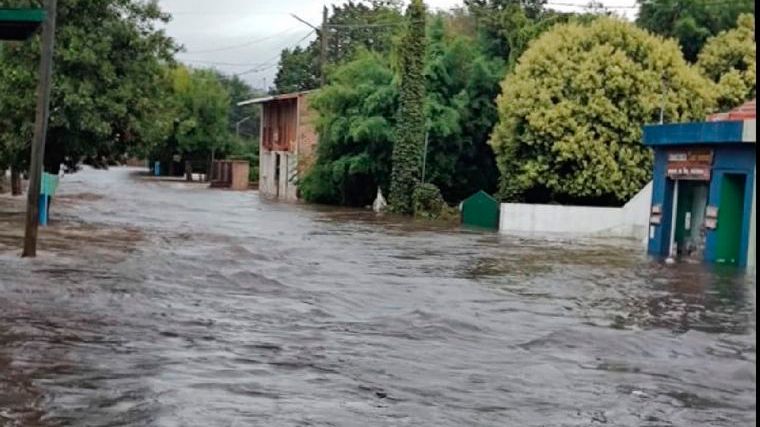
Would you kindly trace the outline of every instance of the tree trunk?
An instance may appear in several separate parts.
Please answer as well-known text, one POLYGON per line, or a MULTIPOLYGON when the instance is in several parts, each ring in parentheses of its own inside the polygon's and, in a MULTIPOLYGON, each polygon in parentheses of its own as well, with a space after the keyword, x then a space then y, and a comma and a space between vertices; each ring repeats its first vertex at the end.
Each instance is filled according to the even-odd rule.
POLYGON ((11 165, 11 194, 14 196, 18 196, 22 194, 22 185, 20 172, 17 167, 11 165))
POLYGON ((185 164, 185 168, 186 180, 189 182, 193 181, 192 170, 192 165, 190 161, 186 161, 185 164))

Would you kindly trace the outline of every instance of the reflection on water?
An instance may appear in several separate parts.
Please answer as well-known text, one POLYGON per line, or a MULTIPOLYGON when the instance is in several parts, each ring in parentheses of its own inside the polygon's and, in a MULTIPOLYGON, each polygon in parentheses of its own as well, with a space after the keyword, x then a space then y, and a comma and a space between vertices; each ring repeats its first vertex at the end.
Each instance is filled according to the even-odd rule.
POLYGON ((52 227, 42 230, 41 257, 33 261, 17 258, 20 241, 20 201, 0 197, 0 425, 199 425, 411 425, 628 426, 755 425, 755 278, 735 271, 693 264, 666 265, 647 258, 635 244, 604 241, 541 240, 502 236, 353 210, 281 204, 260 200, 255 192, 211 191, 197 184, 150 181, 125 168, 106 172, 88 170, 65 178, 52 213, 52 227))

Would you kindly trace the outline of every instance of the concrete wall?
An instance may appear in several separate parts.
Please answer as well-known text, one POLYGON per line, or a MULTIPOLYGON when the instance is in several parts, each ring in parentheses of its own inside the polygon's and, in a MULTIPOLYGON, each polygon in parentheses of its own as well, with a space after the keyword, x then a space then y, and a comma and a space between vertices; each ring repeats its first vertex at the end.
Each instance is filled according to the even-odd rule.
POLYGON ((511 203, 505 203, 501 204, 500 231, 507 233, 555 233, 582 236, 634 238, 644 243, 647 237, 652 184, 648 183, 628 204, 620 208, 511 203))
POLYGON ((756 168, 753 176, 752 189, 752 194, 755 195, 752 199, 750 222, 750 229, 747 262, 748 271, 754 272, 756 268, 756 197, 756 168))
POLYGON ((260 153, 259 190, 260 194, 268 198, 277 198, 281 200, 292 201, 297 201, 297 155, 286 151, 263 151, 260 153), (280 167, 279 176, 278 178, 276 172, 278 157, 280 167))

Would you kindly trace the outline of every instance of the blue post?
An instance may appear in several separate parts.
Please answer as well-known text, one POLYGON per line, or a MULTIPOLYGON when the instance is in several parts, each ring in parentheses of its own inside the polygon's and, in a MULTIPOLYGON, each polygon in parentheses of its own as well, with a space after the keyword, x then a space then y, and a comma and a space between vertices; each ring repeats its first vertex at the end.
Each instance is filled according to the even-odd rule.
POLYGON ((155 161, 154 164, 154 175, 156 176, 160 176, 160 163, 159 161, 155 161))
POLYGON ((42 226, 46 226, 48 222, 48 204, 47 197, 44 193, 39 196, 39 224, 42 226))

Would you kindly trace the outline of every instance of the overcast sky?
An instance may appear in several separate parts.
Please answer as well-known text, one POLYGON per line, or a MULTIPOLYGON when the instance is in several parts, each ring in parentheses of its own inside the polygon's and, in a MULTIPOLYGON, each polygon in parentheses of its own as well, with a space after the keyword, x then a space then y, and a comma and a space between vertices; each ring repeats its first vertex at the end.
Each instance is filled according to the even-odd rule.
MULTIPOLYGON (((190 65, 214 67, 228 74, 240 73, 243 78, 255 87, 266 88, 272 84, 276 71, 276 65, 281 49, 299 44, 305 47, 315 36, 310 28, 289 15, 295 14, 317 26, 321 19, 322 6, 344 2, 341 0, 159 0, 162 9, 172 14, 173 18, 166 28, 168 33, 187 49, 177 57, 190 65)), ((635 14, 635 0, 602 0, 603 4, 615 12, 632 19, 635 14)), ((588 0, 549 0, 549 7, 565 11, 581 11, 588 0)), ((425 0, 430 9, 448 9, 462 4, 462 0, 425 0)))

